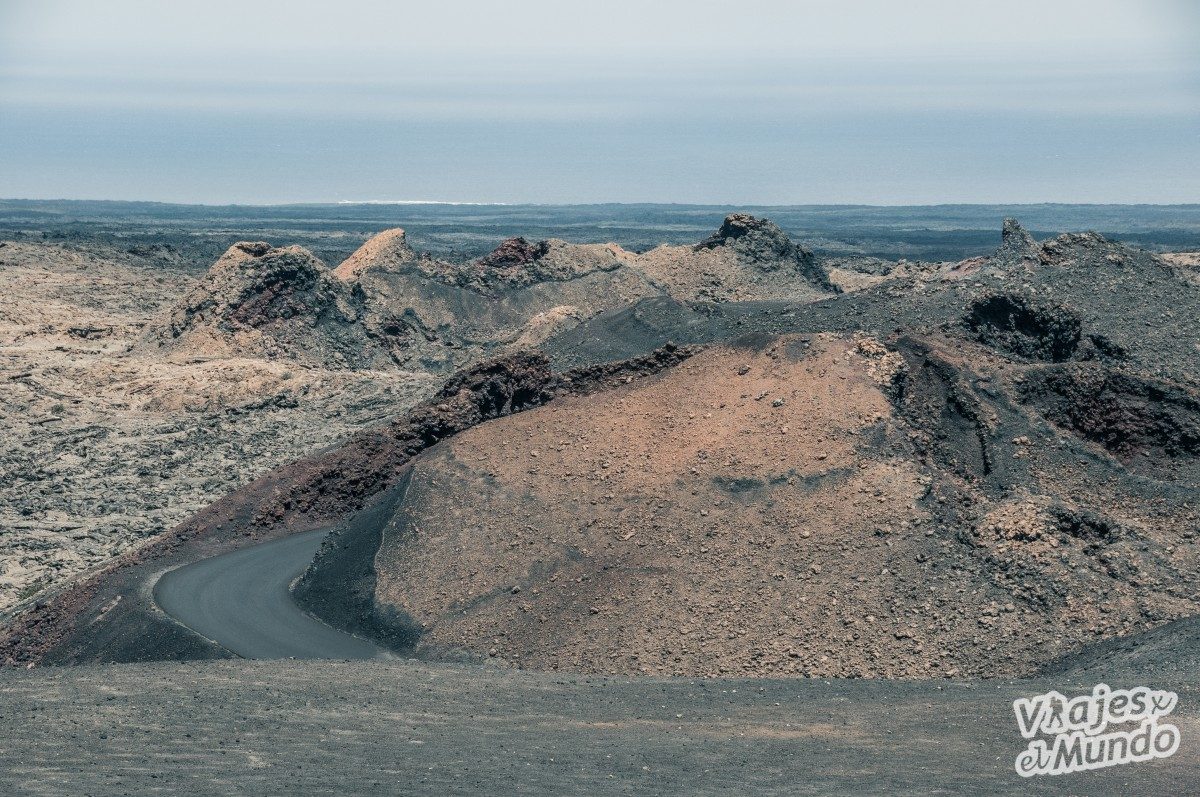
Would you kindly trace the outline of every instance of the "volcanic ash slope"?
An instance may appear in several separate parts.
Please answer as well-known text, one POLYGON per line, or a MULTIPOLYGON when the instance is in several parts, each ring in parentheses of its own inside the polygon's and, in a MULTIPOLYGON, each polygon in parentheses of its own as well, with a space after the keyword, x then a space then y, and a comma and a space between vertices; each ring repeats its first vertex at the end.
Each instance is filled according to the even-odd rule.
POLYGON ((424 629, 419 648, 436 653, 458 648, 493 655, 524 666, 597 672, 877 674, 937 673, 940 661, 936 650, 914 654, 903 642, 895 606, 955 598, 968 585, 958 578, 927 591, 917 573, 910 538, 894 536, 899 530, 924 528, 930 519, 920 502, 929 486, 894 421, 888 393, 904 360, 870 340, 821 336, 715 347, 655 377, 600 395, 559 399, 545 407, 474 428, 432 450, 415 465, 397 514, 386 525, 375 561, 378 603, 404 612, 424 629))
MULTIPOLYGON (((1100 361, 1058 362, 1057 336, 1046 339, 1048 362, 1001 356, 986 344, 1012 345, 1010 338, 904 337, 884 343, 863 333, 773 336, 757 333, 706 350, 659 374, 587 396, 572 396, 468 430, 415 458, 406 478, 335 537, 335 543, 371 549, 349 568, 370 574, 364 608, 390 631, 431 656, 489 655, 519 666, 592 672, 900 677, 1020 675, 1099 640, 1132 633, 1196 613, 1200 598, 1190 586, 1200 577, 1194 498, 1200 399, 1187 388, 1136 376, 1100 361)), ((342 570, 329 559, 325 578, 342 570)))

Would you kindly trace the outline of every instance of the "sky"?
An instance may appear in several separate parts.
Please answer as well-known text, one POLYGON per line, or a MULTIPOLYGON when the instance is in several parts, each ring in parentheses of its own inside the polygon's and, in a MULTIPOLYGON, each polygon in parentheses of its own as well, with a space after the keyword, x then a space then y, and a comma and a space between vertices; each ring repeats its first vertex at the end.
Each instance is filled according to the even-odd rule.
POLYGON ((1193 0, 922 0, 581 2, 536 0, 410 2, 203 0, 0 0, 0 197, 150 200, 207 204, 417 200, 518 203, 667 202, 710 204, 893 204, 1066 202, 1151 203, 1200 202, 1200 3, 1193 0))

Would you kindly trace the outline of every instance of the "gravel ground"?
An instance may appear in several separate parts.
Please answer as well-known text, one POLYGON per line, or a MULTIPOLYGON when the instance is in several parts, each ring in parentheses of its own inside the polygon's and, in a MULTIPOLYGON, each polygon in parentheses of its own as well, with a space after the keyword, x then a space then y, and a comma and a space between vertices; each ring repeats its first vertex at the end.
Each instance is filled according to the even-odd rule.
POLYGON ((836 794, 1183 794, 1200 774, 1196 690, 1177 686, 1181 701, 1173 716, 1184 742, 1173 758, 1079 774, 1023 780, 1013 771, 1013 758, 1023 746, 1010 701, 1051 688, 1090 688, 1067 675, 1050 682, 939 683, 817 680, 720 680, 587 678, 406 662, 221 662, 8 670, 0 673, 0 791, 9 795, 236 794, 836 794))

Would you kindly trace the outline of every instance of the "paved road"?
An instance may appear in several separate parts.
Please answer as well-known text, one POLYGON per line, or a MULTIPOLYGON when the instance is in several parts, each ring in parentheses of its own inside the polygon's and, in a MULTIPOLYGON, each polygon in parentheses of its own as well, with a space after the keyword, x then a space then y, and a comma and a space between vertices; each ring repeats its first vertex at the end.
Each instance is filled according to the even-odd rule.
POLYGON ((385 655, 375 644, 334 629, 302 611, 293 600, 289 588, 316 554, 326 530, 314 530, 193 563, 164 574, 154 587, 154 598, 160 607, 179 622, 244 658, 259 659, 303 658, 308 659, 367 659, 385 655))

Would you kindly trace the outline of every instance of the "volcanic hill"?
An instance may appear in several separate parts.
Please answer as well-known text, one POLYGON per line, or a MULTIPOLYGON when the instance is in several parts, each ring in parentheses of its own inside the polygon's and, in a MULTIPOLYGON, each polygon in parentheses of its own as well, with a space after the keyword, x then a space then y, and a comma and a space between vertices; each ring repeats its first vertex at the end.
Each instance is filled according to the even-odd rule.
POLYGON ((209 356, 237 353, 276 359, 289 359, 303 364, 366 368, 380 364, 387 352, 373 343, 360 322, 365 311, 361 299, 338 280, 324 263, 300 246, 276 248, 262 242, 241 242, 231 247, 166 315, 150 328, 146 339, 157 348, 209 356))
POLYGON ((332 271, 303 247, 274 248, 264 243, 244 242, 232 246, 189 293, 148 332, 147 340, 157 348, 199 355, 231 352, 336 368, 401 368, 445 373, 504 351, 536 345, 601 313, 651 297, 709 301, 786 297, 811 301, 835 290, 812 253, 794 243, 773 223, 742 214, 729 216, 718 231, 696 246, 660 247, 640 256, 613 244, 577 244, 555 239, 531 242, 519 237, 504 240, 493 252, 464 264, 439 260, 413 250, 401 228, 378 233, 332 271))
MULTIPOLYGON (((1099 459, 1055 425, 1055 379, 1071 381, 1074 370, 1016 367, 976 350, 969 359, 942 344, 906 339, 887 347, 870 336, 750 337, 713 347, 646 381, 551 404, 468 430, 424 454, 378 504, 340 527, 308 578, 315 588, 349 572, 372 572, 374 612, 409 633, 418 654, 494 656, 525 667, 627 673, 867 676, 1008 675, 1022 673, 1099 637, 1121 634, 1196 612, 1198 596, 1187 586, 1200 572, 1192 544, 1199 522, 1187 496, 1197 483, 1195 471, 1164 475, 1161 485, 1126 477, 1120 460, 1099 459), (347 561, 343 546, 363 537, 374 541, 363 561, 347 561)), ((1200 418, 1200 404, 1190 395, 1178 397, 1174 420, 1191 430, 1200 418)))
POLYGON ((742 302, 705 310, 653 300, 591 320, 545 344, 554 361, 579 364, 620 346, 648 347, 657 331, 713 347, 647 381, 553 404, 471 429, 416 459, 395 488, 333 535, 299 592, 334 621, 345 619, 327 593, 334 573, 367 572, 368 611, 425 655, 486 655, 529 667, 631 673, 890 676, 1023 674, 1096 640, 1124 635, 1197 612, 1194 490, 1200 483, 1200 397, 1191 358, 1197 290, 1161 259, 1087 233, 1037 242, 1010 219, 994 256, 902 270, 882 284, 814 303, 742 302))
POLYGON ((718 230, 699 244, 692 246, 660 246, 638 257, 638 267, 656 280, 670 287, 670 295, 679 300, 731 301, 785 299, 800 301, 821 298, 839 290, 830 281, 828 273, 811 251, 795 243, 773 222, 744 214, 732 214, 726 218, 718 230))
MULTIPOLYGON (((997 676, 1030 673, 1065 655, 1197 613, 1200 397, 1195 359, 1200 332, 1200 291, 1188 267, 1086 232, 1038 241, 1009 219, 996 253, 953 263, 863 263, 855 290, 831 291, 832 270, 767 222, 731 215, 716 235, 692 247, 661 247, 639 256, 611 246, 511 239, 483 259, 454 265, 413 253, 399 231, 377 237, 336 270, 295 268, 302 290, 275 290, 256 265, 238 266, 240 302, 187 302, 222 332, 249 320, 275 337, 285 328, 364 337, 363 358, 388 335, 387 357, 438 369, 488 353, 508 353, 458 373, 430 400, 385 426, 263 476, 164 537, 163 549, 181 561, 191 546, 209 553, 323 524, 335 526, 295 595, 326 621, 420 656, 496 660, 524 667, 624 673, 850 676, 997 676), (519 341, 535 342, 538 352, 513 352, 519 341)), ((29 621, 49 643, 30 651, 20 628, 10 630, 2 648, 12 660, 85 660, 99 635, 122 655, 151 656, 156 633, 184 650, 179 629, 164 630, 136 591, 137 577, 102 576, 29 621)), ((256 248, 233 257, 308 261, 297 252, 256 248)), ((153 572, 164 563, 149 554, 131 566, 153 572)))

